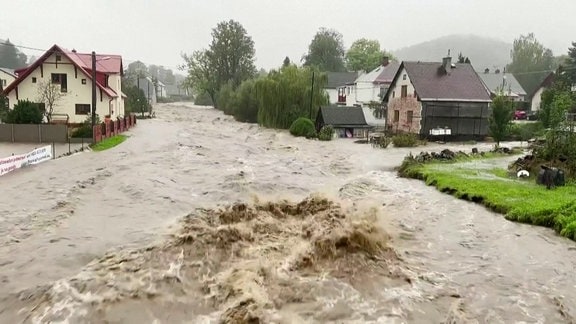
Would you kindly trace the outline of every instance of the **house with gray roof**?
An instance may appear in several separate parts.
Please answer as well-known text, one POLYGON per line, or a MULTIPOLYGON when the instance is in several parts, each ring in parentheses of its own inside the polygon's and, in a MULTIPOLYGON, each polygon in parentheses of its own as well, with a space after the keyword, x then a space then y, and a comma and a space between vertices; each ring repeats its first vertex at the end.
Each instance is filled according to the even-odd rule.
POLYGON ((516 102, 522 102, 526 100, 527 93, 526 92, 514 76, 513 74, 509 73, 500 73, 500 70, 496 70, 492 73, 487 68, 483 73, 479 74, 486 87, 490 92, 492 96, 496 96, 497 94, 502 93, 506 96, 512 100, 516 102))
POLYGON ((326 72, 327 79, 327 83, 324 89, 326 90, 329 96, 330 104, 345 104, 345 96, 342 100, 342 92, 345 88, 347 84, 354 82, 358 75, 358 73, 354 72, 326 72))
POLYGON ((368 136, 368 132, 371 127, 367 124, 363 110, 359 107, 333 106, 325 106, 319 108, 315 123, 318 132, 323 127, 330 124, 334 129, 336 134, 340 137, 351 138, 363 138, 368 136))
POLYGON ((445 134, 451 135, 446 139, 483 139, 488 133, 488 119, 490 115, 491 96, 482 80, 470 64, 466 63, 452 63, 452 57, 446 57, 440 62, 402 62, 383 100, 387 111, 386 126, 389 131, 414 133, 427 138, 445 134))

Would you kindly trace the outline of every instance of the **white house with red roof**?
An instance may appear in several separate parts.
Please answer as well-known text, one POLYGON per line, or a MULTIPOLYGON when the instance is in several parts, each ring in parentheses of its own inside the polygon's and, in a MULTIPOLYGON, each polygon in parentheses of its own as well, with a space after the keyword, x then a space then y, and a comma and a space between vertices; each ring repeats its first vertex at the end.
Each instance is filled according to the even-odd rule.
MULTIPOLYGON (((57 45, 55 45, 28 67, 14 71, 17 78, 3 90, 9 101, 9 108, 13 109, 18 100, 27 100, 39 103, 39 85, 46 82, 57 84, 61 92, 65 95, 55 104, 53 112, 54 120, 61 119, 55 117, 67 117, 69 123, 83 123, 91 113, 92 93, 92 59, 91 54, 78 53, 74 50, 69 51, 57 45)), ((124 115, 124 100, 126 96, 121 90, 121 80, 123 72, 122 58, 118 55, 98 54, 96 58, 96 113, 102 120, 107 116, 113 119, 124 115)))

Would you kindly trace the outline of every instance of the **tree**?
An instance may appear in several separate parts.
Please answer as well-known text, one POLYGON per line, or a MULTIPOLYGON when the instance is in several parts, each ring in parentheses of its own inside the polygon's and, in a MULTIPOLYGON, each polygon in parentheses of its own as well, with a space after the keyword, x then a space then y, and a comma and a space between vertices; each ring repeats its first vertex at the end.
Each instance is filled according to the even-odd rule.
POLYGON ((220 87, 216 79, 216 74, 212 67, 211 61, 210 61, 207 50, 193 52, 190 56, 183 54, 182 56, 186 63, 182 69, 188 69, 188 77, 184 82, 188 87, 192 89, 195 94, 199 96, 206 93, 210 98, 211 103, 216 104, 216 95, 220 87))
POLYGON ((6 117, 6 122, 13 124, 39 124, 42 122, 43 116, 38 104, 31 102, 27 100, 20 100, 15 104, 13 109, 9 111, 6 117))
POLYGON ((345 51, 343 43, 343 36, 337 31, 333 29, 320 28, 311 42, 309 46, 308 52, 304 57, 304 65, 315 67, 321 71, 341 72, 346 71, 344 61, 345 51))
POLYGON ((570 50, 568 52, 568 56, 565 61, 566 63, 566 67, 565 72, 566 74, 570 79, 573 84, 576 84, 576 42, 572 42, 572 47, 568 49, 570 50))
POLYGON ((549 49, 544 47, 535 37, 533 33, 529 33, 528 35, 522 35, 517 39, 514 40, 513 48, 511 51, 511 56, 512 62, 507 66, 507 71, 513 73, 518 73, 540 71, 547 71, 552 70, 554 62, 554 57, 552 51, 549 49))
POLYGON ((355 41, 347 52, 346 55, 346 64, 349 71, 364 71, 369 72, 381 65, 383 56, 387 56, 391 60, 395 60, 395 58, 392 54, 380 49, 380 43, 376 40, 371 40, 364 38, 362 38, 355 41))
POLYGON ((510 127, 512 123, 512 119, 514 110, 514 103, 509 99, 501 93, 493 99, 492 104, 492 113, 489 119, 489 130, 491 135, 497 143, 496 145, 499 146, 500 142, 508 136, 510 131, 510 127))
POLYGON ((16 69, 28 66, 27 65, 27 56, 23 53, 18 50, 9 40, 4 41, 0 40, 0 67, 10 68, 11 69, 16 69))
POLYGON ((61 92, 60 86, 49 81, 39 81, 37 90, 38 94, 38 101, 45 104, 46 109, 45 114, 48 124, 52 119, 52 115, 55 107, 58 103, 66 94, 65 92, 61 92))
POLYGON ((291 62, 288 56, 286 56, 283 62, 283 67, 289 66, 291 63, 291 62))
POLYGON ((150 112, 151 108, 150 104, 149 104, 147 99, 143 90, 134 85, 123 84, 123 87, 122 91, 126 94, 127 98, 126 97, 125 105, 126 115, 130 112, 140 112, 143 118, 145 112, 150 112))
POLYGON ((468 57, 464 57, 462 53, 460 52, 458 56, 458 63, 465 63, 470 64, 471 62, 469 58, 468 57))
POLYGON ((184 54, 185 65, 182 69, 188 69, 188 84, 198 93, 207 92, 217 107, 216 94, 222 86, 230 82, 234 88, 238 87, 242 81, 252 78, 256 74, 254 42, 242 25, 234 20, 220 22, 212 31, 212 42, 207 50, 197 51, 190 56, 184 54))

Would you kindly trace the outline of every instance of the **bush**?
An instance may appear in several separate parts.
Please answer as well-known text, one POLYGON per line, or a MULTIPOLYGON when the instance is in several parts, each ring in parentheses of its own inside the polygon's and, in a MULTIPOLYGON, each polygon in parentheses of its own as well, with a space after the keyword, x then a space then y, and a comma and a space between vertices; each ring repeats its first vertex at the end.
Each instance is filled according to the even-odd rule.
POLYGON ((330 125, 327 125, 323 127, 322 128, 318 134, 318 139, 322 141, 329 141, 333 139, 334 132, 334 128, 330 125))
POLYGON ((235 90, 231 84, 227 84, 222 86, 218 93, 217 100, 217 106, 216 108, 222 111, 228 115, 233 115, 236 108, 237 96, 235 90))
POLYGON ((525 141, 545 135, 544 134, 544 128, 541 122, 536 122, 532 123, 513 123, 510 129, 510 133, 508 139, 511 140, 516 140, 525 141))
POLYGON ((419 140, 416 134, 406 133, 407 134, 402 134, 396 135, 392 137, 392 143, 393 143, 395 147, 414 147, 418 146, 419 142, 419 140))
POLYGON ((304 117, 300 117, 293 122, 289 130, 292 135, 297 137, 301 137, 312 138, 316 136, 316 132, 314 124, 310 119, 304 117))
POLYGON ((234 116, 237 121, 252 123, 257 123, 258 119, 258 115, 259 105, 258 99, 256 95, 255 82, 254 80, 247 80, 242 83, 236 92, 236 98, 235 102, 236 106, 234 110, 234 116))
MULTIPOLYGON (((88 115, 82 125, 78 128, 77 128, 72 132, 71 137, 76 138, 92 138, 93 136, 92 122, 91 115, 88 115)), ((96 117, 95 124, 97 125, 101 124, 101 120, 97 114, 96 117)))
POLYGON ((42 123, 43 118, 43 114, 39 107, 38 103, 34 103, 27 100, 19 100, 12 110, 7 113, 6 119, 6 123, 19 124, 38 124, 42 123))
POLYGON ((196 96, 195 101, 194 99, 194 104, 200 106, 213 106, 213 102, 210 96, 207 92, 205 92, 196 96))
POLYGON ((373 147, 386 148, 387 148, 392 141, 393 140, 389 137, 387 136, 382 136, 375 139, 375 141, 373 143, 373 147))

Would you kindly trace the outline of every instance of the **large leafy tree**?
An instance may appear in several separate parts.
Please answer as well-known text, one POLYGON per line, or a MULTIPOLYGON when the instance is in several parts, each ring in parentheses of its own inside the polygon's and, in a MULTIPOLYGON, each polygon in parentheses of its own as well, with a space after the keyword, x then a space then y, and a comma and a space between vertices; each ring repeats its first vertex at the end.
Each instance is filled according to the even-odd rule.
POLYGON ((342 34, 335 30, 334 29, 320 28, 309 45, 308 52, 304 57, 304 65, 316 67, 321 71, 342 72, 346 70, 344 60, 345 52, 342 34))
POLYGON ((16 69, 21 68, 27 66, 27 56, 23 53, 18 50, 9 40, 4 41, 0 40, 0 67, 3 67, 12 69, 16 69))
POLYGON ((566 60, 566 65, 565 72, 573 84, 576 84, 576 42, 572 42, 572 47, 568 49, 570 50, 568 52, 568 56, 566 60))
POLYGON ((347 52, 346 55, 346 64, 349 71, 371 71, 380 65, 384 56, 388 56, 390 60, 395 60, 394 56, 391 53, 381 50, 380 43, 376 40, 371 40, 364 38, 362 38, 355 41, 347 52))
POLYGON ((529 72, 551 70, 554 64, 554 57, 552 51, 540 43, 535 37, 533 33, 529 33, 528 35, 522 35, 517 39, 514 40, 513 47, 511 54, 512 63, 508 65, 507 70, 508 72, 515 73, 529 72))
POLYGON ((514 110, 514 103, 504 95, 500 94, 493 99, 492 104, 492 113, 489 119, 489 132, 496 142, 498 147, 502 140, 509 134, 514 110))
POLYGON ((240 23, 233 20, 221 22, 212 30, 212 41, 208 49, 194 52, 191 56, 183 55, 185 62, 183 69, 188 69, 188 84, 194 89, 197 94, 205 92, 209 94, 214 103, 217 105, 216 97, 219 90, 222 86, 229 83, 235 88, 239 86, 241 82, 253 77, 256 73, 255 63, 254 65, 255 55, 254 42, 245 29, 240 23))

